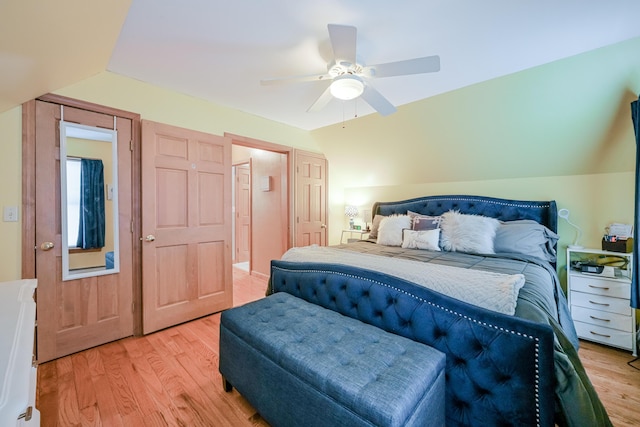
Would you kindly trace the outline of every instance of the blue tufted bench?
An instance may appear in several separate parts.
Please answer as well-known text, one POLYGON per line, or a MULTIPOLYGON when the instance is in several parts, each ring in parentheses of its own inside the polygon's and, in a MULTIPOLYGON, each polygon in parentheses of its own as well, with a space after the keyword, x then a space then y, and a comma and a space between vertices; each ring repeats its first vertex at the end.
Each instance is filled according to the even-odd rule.
POLYGON ((225 311, 221 314, 219 367, 226 391, 231 391, 233 386, 250 402, 266 421, 275 426, 332 426, 337 425, 362 426, 445 426, 445 357, 443 353, 428 346, 394 334, 308 302, 284 292, 280 292, 260 300, 225 311))

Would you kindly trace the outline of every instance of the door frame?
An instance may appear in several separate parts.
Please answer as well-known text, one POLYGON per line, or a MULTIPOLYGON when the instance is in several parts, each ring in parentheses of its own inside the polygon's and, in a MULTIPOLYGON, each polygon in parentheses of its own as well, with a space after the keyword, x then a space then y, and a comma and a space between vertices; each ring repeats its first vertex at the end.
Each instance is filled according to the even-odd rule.
MULTIPOLYGON (((36 218, 36 161, 36 100, 43 101, 86 110, 130 119, 133 125, 131 146, 132 156, 132 220, 130 226, 133 232, 132 255, 132 295, 134 303, 133 312, 133 335, 142 335, 142 329, 141 280, 141 241, 140 218, 141 158, 140 154, 141 122, 140 114, 53 94, 47 94, 22 104, 22 209, 23 215, 22 220, 21 271, 23 279, 29 279, 36 278, 36 256, 35 247, 37 243, 35 234, 36 218)), ((128 226, 120 223, 120 227, 128 226)))
POLYGON ((292 193, 294 187, 293 183, 295 178, 294 169, 294 153, 295 149, 291 147, 230 133, 224 131, 224 136, 232 138, 232 146, 235 145, 251 148, 274 152, 286 155, 287 159, 287 187, 286 191, 287 203, 287 224, 286 249, 293 247, 294 237, 294 225, 293 221, 294 215, 294 196, 292 193))

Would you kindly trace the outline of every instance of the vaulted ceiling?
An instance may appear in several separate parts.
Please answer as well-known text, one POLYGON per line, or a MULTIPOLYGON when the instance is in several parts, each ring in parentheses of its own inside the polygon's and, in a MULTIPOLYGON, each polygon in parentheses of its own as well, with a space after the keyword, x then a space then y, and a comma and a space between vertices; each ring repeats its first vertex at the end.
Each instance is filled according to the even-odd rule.
POLYGON ((581 0, 527 2, 507 0, 475 1, 410 0, 402 2, 345 0, 280 0, 276 2, 203 0, 114 0, 107 2, 87 2, 83 0, 40 1, 32 2, 9 0, 0 4, 0 112, 44 93, 51 92, 106 70, 302 129, 314 129, 340 122, 347 116, 375 113, 364 100, 332 101, 321 111, 311 113, 306 110, 326 88, 326 80, 266 86, 259 84, 262 79, 325 73, 333 56, 326 24, 352 25, 357 28, 357 59, 363 66, 434 55, 440 56, 441 71, 434 73, 372 79, 368 82, 393 104, 398 106, 640 36, 637 18, 640 14, 640 3, 636 0, 615 0, 611 2, 585 2, 581 0))

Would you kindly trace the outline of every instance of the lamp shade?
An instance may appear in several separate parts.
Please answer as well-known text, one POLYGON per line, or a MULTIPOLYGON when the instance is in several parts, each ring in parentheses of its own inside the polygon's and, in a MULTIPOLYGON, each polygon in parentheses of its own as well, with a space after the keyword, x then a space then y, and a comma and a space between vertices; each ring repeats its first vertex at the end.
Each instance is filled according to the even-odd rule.
POLYGON ((331 83, 330 90, 331 94, 336 98, 343 100, 350 100, 356 98, 362 94, 364 90, 364 84, 361 78, 355 75, 349 74, 344 74, 334 78, 333 82, 331 83))
POLYGON ((348 206, 345 206, 345 216, 352 218, 358 216, 358 210, 357 206, 350 205, 346 205, 348 206))

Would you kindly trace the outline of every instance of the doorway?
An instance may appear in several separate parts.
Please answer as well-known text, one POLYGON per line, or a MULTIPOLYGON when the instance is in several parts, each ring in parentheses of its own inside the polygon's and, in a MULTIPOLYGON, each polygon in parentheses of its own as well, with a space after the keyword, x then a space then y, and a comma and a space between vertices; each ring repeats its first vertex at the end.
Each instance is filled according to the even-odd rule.
POLYGON ((271 260, 280 258, 292 245, 291 209, 290 196, 291 190, 292 148, 254 139, 228 134, 224 134, 232 138, 232 161, 236 175, 234 181, 234 217, 235 221, 234 272, 239 270, 247 261, 249 274, 264 277, 269 277, 271 260))

